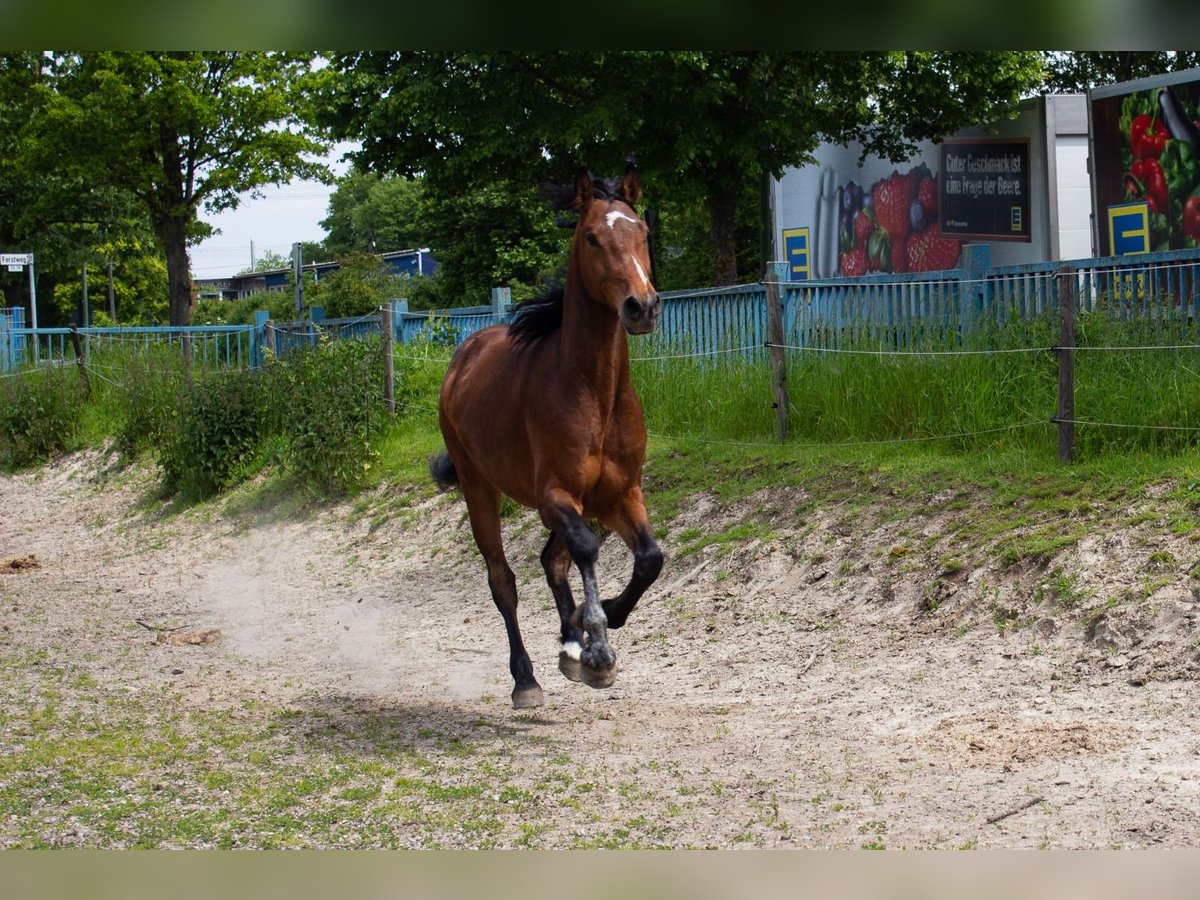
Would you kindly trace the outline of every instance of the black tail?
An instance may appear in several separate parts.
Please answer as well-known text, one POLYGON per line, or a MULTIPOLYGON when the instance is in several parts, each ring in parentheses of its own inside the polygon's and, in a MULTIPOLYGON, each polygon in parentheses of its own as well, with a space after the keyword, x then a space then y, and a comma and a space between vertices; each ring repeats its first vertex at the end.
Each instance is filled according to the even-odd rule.
POLYGON ((448 452, 444 451, 430 458, 430 474, 440 490, 444 491, 452 489, 458 485, 458 476, 448 452))

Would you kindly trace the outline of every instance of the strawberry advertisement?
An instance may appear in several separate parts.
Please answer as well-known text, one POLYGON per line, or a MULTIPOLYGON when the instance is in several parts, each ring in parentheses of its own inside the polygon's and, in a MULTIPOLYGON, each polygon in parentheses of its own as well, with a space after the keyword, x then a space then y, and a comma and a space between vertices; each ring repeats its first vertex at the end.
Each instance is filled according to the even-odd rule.
POLYGON ((1110 221, 1116 214, 1144 209, 1145 222, 1137 225, 1134 233, 1146 233, 1148 240, 1136 242, 1137 252, 1188 249, 1200 247, 1200 81, 1196 71, 1094 90, 1091 94, 1094 172, 1099 252, 1102 257, 1128 251, 1115 244, 1110 221))
POLYGON ((926 272, 954 268, 958 262, 962 241, 943 236, 938 225, 937 178, 923 161, 861 185, 852 179, 834 191, 838 207, 837 275, 853 277, 875 272, 892 273, 926 272))

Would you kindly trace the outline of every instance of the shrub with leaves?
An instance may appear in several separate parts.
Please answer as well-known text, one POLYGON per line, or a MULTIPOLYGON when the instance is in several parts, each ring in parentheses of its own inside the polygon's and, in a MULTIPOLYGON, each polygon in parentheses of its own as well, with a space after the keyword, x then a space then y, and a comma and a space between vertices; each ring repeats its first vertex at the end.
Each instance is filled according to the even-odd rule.
POLYGON ((178 347, 156 346, 127 356, 121 363, 122 374, 116 399, 113 447, 125 457, 132 458, 144 451, 160 448, 177 424, 179 397, 183 382, 182 369, 178 347))
POLYGON ((11 471, 45 461, 53 455, 66 449, 78 426, 86 397, 83 386, 74 370, 47 368, 0 379, 0 467, 11 471))
POLYGON ((263 435, 266 417, 263 380, 257 372, 222 371, 204 374, 180 391, 178 417, 174 427, 167 430, 159 454, 159 464, 163 473, 163 488, 168 493, 177 493, 187 500, 204 499, 241 480, 249 473, 245 465, 253 456, 263 435))
POLYGON ((288 468, 303 481, 334 491, 346 490, 356 485, 373 462, 375 454, 371 444, 372 437, 383 427, 386 413, 383 401, 383 363, 380 341, 351 340, 329 341, 323 339, 317 346, 293 351, 272 365, 281 367, 280 380, 284 386, 284 414, 279 417, 288 441, 288 468))

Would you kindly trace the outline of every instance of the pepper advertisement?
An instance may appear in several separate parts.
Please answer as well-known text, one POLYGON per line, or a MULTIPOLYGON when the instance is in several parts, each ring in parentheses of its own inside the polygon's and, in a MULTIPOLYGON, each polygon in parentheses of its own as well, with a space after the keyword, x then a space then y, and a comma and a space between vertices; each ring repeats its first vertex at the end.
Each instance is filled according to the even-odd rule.
POLYGON ((1130 83, 1127 90, 1120 92, 1120 85, 1090 93, 1093 140, 1093 158, 1099 255, 1120 255, 1124 253, 1196 248, 1200 243, 1200 71, 1130 83), (1139 214, 1144 220, 1132 221, 1139 214))

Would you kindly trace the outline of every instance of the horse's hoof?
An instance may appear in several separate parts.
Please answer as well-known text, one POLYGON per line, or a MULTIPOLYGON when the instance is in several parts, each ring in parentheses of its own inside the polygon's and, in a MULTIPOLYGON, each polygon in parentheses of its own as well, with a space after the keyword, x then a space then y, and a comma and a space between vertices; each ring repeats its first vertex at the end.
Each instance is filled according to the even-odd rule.
POLYGON ((525 709, 537 707, 543 705, 544 701, 543 692, 539 685, 534 685, 522 688, 515 688, 512 694, 512 704, 514 709, 525 709))
POLYGON ((580 665, 581 682, 594 689, 604 689, 612 686, 616 680, 617 670, 617 665, 602 669, 591 668, 580 665))
POLYGON ((580 650, 577 644, 572 650, 565 648, 560 650, 558 666, 561 673, 568 679, 574 682, 580 682, 584 680, 580 658, 580 650))

